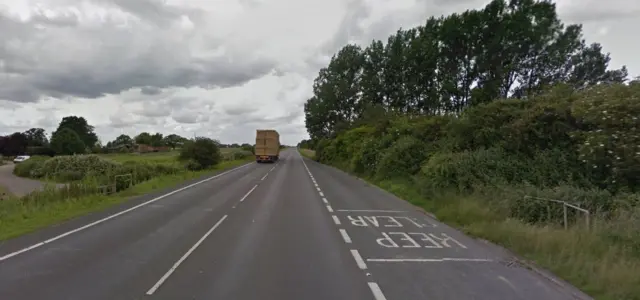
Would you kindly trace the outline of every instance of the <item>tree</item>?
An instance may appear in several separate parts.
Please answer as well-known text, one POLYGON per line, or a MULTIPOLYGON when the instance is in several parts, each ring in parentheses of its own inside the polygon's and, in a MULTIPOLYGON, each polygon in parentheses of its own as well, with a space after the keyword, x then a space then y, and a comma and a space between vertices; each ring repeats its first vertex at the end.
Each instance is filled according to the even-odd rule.
POLYGON ((63 127, 55 132, 52 136, 51 141, 51 148, 59 155, 64 155, 81 154, 85 152, 86 147, 79 135, 73 130, 67 127, 63 127))
POLYGON ((397 114, 458 115, 469 107, 503 98, 525 98, 538 94, 554 85, 566 83, 577 89, 607 83, 621 83, 627 81, 628 73, 625 67, 615 70, 608 69, 610 59, 597 42, 589 45, 582 39, 582 27, 578 25, 563 25, 557 14, 555 4, 546 0, 492 0, 483 10, 472 10, 459 14, 428 19, 424 25, 406 30, 401 29, 387 39, 386 43, 376 40, 363 50, 354 45, 346 45, 333 56, 328 65, 320 70, 313 84, 313 94, 304 105, 305 125, 312 140, 316 141, 334 137, 339 133, 364 123, 370 123, 375 115, 397 114))
MULTIPOLYGON (((98 138, 94 131, 94 127, 88 124, 87 120, 83 117, 72 116, 68 116, 63 118, 58 127, 56 132, 63 128, 67 128, 75 132, 86 147, 92 147, 98 142, 98 138)), ((53 134, 52 137, 53 140, 53 134)))
POLYGON ((7 156, 14 156, 26 154, 25 153, 28 145, 28 141, 27 137, 24 133, 16 132, 8 136, 5 136, 0 139, 0 151, 2 155, 7 156))
POLYGON ((152 137, 150 133, 146 132, 143 132, 134 137, 135 142, 138 144, 150 145, 152 142, 152 137))
POLYGON ((40 147, 48 145, 48 140, 44 129, 40 128, 32 128, 24 132, 25 137, 26 135, 28 146, 35 147, 40 147))
POLYGON ((204 137, 198 137, 193 140, 187 142, 181 150, 179 157, 179 159, 197 163, 199 167, 191 169, 208 168, 217 164, 223 159, 219 148, 219 144, 217 141, 204 137))
POLYGON ((111 147, 120 147, 124 146, 129 147, 133 147, 134 143, 134 141, 130 136, 123 134, 121 134, 113 141, 108 145, 111 147))
POLYGON ((174 149, 179 146, 181 146, 187 141, 189 141, 187 139, 176 134, 171 134, 165 137, 164 138, 164 144, 165 144, 173 149, 174 149))
POLYGON ((160 147, 165 146, 165 145, 162 133, 156 133, 152 135, 151 134, 150 144, 151 146, 156 147, 160 147))

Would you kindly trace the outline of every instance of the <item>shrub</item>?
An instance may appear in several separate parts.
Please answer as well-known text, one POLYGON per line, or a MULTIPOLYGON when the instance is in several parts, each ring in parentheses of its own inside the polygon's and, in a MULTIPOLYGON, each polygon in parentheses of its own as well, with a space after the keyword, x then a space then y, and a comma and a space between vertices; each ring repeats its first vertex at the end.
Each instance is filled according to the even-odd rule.
POLYGON ((180 153, 179 159, 185 161, 192 160, 196 161, 204 168, 208 168, 217 164, 222 160, 222 156, 219 147, 218 143, 213 140, 208 138, 201 137, 194 140, 196 141, 190 141, 184 145, 180 153))
POLYGON ((393 146, 386 150, 382 156, 376 170, 376 177, 380 179, 398 178, 407 177, 413 175, 419 171, 421 162, 424 160, 429 153, 425 144, 424 144, 419 140, 411 136, 403 136, 394 143, 393 146))
POLYGON ((63 179, 75 178, 79 179, 83 178, 88 174, 95 176, 99 176, 108 175, 111 171, 116 169, 120 164, 111 160, 105 159, 97 155, 90 155, 58 156, 47 160, 38 167, 39 168, 34 169, 32 175, 37 178, 42 177, 49 177, 63 179))

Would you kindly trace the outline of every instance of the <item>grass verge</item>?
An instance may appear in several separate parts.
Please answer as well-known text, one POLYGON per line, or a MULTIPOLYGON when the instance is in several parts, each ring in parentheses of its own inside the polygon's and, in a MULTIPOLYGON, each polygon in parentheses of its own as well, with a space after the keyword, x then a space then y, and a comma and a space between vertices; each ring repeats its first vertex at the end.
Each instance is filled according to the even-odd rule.
POLYGON ((640 277, 636 275, 640 267, 640 242, 637 225, 640 224, 637 212, 624 218, 602 222, 596 221, 590 232, 578 226, 567 230, 556 226, 541 226, 531 225, 504 215, 495 205, 487 205, 489 196, 477 194, 465 195, 456 194, 444 195, 431 199, 424 198, 413 183, 398 181, 375 181, 364 178, 370 183, 390 192, 403 199, 432 213, 441 221, 457 228, 471 236, 484 239, 507 248, 526 260, 551 272, 570 283, 582 291, 596 299, 613 300, 627 299, 632 300, 640 299, 640 277), (620 227, 627 228, 621 232, 620 227))
POLYGON ((313 150, 301 148, 300 147, 299 151, 301 155, 310 159, 314 159, 315 157, 315 151, 313 150))
POLYGON ((222 162, 215 167, 207 170, 181 173, 156 177, 115 194, 107 196, 103 195, 92 195, 61 201, 54 201, 39 205, 31 204, 26 204, 20 201, 0 201, 0 240, 4 240, 19 236, 51 225, 65 221, 84 214, 101 210, 125 201, 132 197, 146 194, 159 189, 175 186, 185 181, 207 175, 218 171, 235 167, 253 160, 253 158, 222 162))

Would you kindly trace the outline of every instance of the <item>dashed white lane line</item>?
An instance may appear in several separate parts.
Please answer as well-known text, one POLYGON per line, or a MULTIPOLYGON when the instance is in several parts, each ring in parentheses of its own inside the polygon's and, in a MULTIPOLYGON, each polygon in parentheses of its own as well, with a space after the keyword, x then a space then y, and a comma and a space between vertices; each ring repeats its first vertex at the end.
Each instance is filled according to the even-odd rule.
POLYGON ((152 295, 180 265, 211 233, 228 217, 225 215, 208 231, 175 263, 159 280, 158 282, 145 293, 148 295, 152 295))
POLYGON ((240 202, 242 202, 255 190, 258 186, 259 185, 255 185, 252 189, 247 192, 241 199, 240 202))
POLYGON ((325 197, 324 196, 323 192, 320 191, 319 193, 321 197, 325 197))
POLYGON ((363 210, 345 209, 339 209, 336 211, 343 212, 374 212, 393 213, 406 213, 410 211, 407 211, 389 210, 363 210))
POLYGON ((155 198, 132 207, 114 214, 80 227, 48 239, 17 251, 5 255, 0 257, 0 262, 15 256, 34 249, 55 241, 62 238, 94 226, 132 211, 139 208, 147 205, 195 186, 222 176, 251 165, 255 163, 249 163, 229 170, 205 179, 186 186, 168 193, 155 198))
POLYGON ((352 256, 353 256, 359 268, 363 270, 367 269, 366 263, 364 261, 358 251, 359 250, 353 249, 351 249, 352 256))
POLYGON ((268 171, 270 172, 274 170, 275 168, 275 166, 274 166, 268 171))
POLYGON ((368 284, 374 296, 375 300, 386 300, 386 298, 377 283, 373 282, 368 282, 368 284))
POLYGON ((353 242, 352 241, 350 237, 346 231, 345 229, 339 229, 341 235, 344 241, 349 244, 353 242))
POLYGON ((329 205, 326 206, 328 211, 330 212, 334 212, 331 206, 329 205))
POLYGON ((332 215, 332 218, 335 224, 337 225, 341 225, 341 223, 339 219, 336 215, 332 215))
POLYGON ((318 187, 316 187, 317 191, 320 192, 321 192, 321 189, 318 187))
POLYGON ((322 199, 322 200, 325 204, 329 204, 328 201, 324 196, 322 199))
POLYGON ((266 178, 269 174, 269 172, 265 174, 261 179, 262 182, 265 178, 266 180, 266 178))

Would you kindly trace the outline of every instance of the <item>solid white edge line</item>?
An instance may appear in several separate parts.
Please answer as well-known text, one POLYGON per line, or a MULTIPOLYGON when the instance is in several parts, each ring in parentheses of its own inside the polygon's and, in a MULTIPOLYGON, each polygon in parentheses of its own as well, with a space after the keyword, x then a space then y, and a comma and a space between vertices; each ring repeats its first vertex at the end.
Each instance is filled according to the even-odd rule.
POLYGON ((214 230, 228 217, 225 215, 194 244, 175 264, 158 280, 158 282, 145 293, 148 295, 152 295, 180 265, 214 230))
POLYGON ((255 162, 251 162, 205 179, 181 188, 160 196, 127 209, 106 217, 83 226, 48 239, 44 241, 5 255, 0 257, 0 261, 2 261, 52 242, 72 234, 94 226, 129 212, 141 207, 152 203, 177 193, 203 183, 248 166, 255 162))
POLYGON ((345 209, 340 209, 336 211, 343 212, 377 212, 396 213, 407 213, 411 211, 406 211, 388 210, 369 210, 345 209))
POLYGON ((331 206, 329 205, 326 206, 328 211, 330 212, 334 212, 331 206))
POLYGON ((346 231, 346 230, 341 228, 339 231, 341 235, 345 242, 349 244, 353 242, 352 241, 350 237, 346 231))
POLYGON ((386 300, 386 298, 377 283, 373 282, 368 282, 369 287, 371 290, 374 296, 375 300, 386 300))
POLYGON ((341 223, 339 219, 336 215, 332 215, 332 218, 335 224, 337 225, 341 225, 341 223))
POLYGON ((359 268, 363 270, 368 268, 367 267, 366 264, 360 255, 358 251, 359 250, 351 249, 352 256, 353 256, 359 268))
POLYGON ((437 258, 429 259, 423 258, 425 259, 367 259, 367 261, 374 262, 443 262, 447 261, 468 262, 493 262, 493 260, 491 259, 469 258, 437 258))
POLYGON ((255 185, 252 189, 247 192, 241 199, 240 202, 242 202, 255 190, 258 186, 259 185, 255 185))

